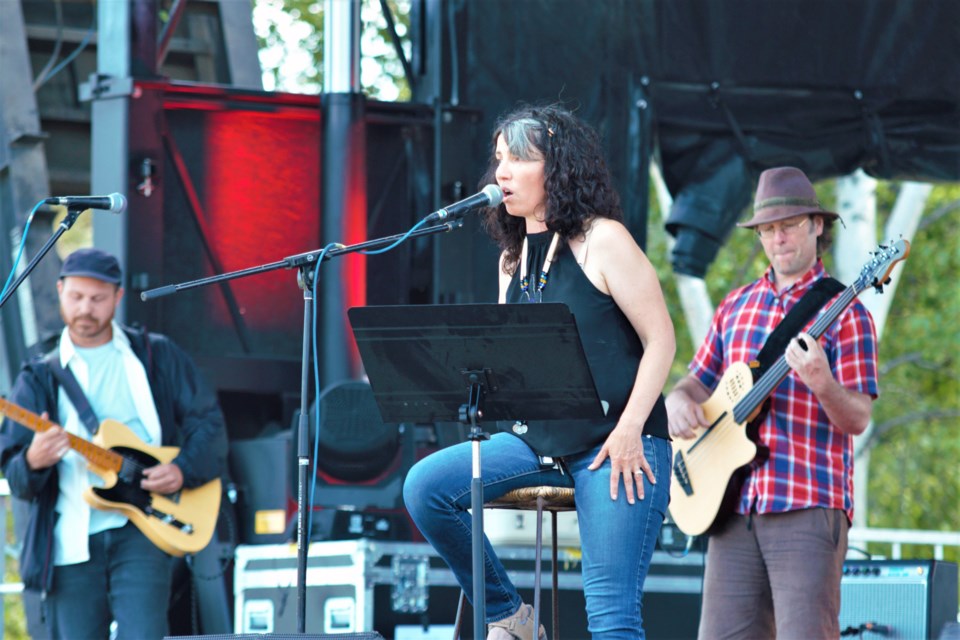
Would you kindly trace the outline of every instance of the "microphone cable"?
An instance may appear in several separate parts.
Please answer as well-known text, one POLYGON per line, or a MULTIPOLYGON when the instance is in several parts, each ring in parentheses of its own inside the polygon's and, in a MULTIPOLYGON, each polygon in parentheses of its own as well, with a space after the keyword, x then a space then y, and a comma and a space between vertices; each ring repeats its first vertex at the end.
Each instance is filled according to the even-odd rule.
MULTIPOLYGON (((311 350, 313 359, 314 395, 316 408, 313 424, 314 437, 312 457, 312 465, 308 472, 312 470, 307 509, 307 534, 305 544, 309 545, 312 535, 314 503, 317 480, 317 459, 319 454, 320 418, 321 407, 319 400, 321 392, 320 385, 318 341, 316 337, 318 328, 317 323, 317 290, 320 267, 329 251, 345 247, 340 243, 328 243, 323 248, 318 256, 313 269, 313 280, 311 284, 312 298, 312 316, 311 320, 312 342, 311 350)), ((397 240, 385 247, 377 249, 364 250, 357 252, 363 255, 376 255, 385 253, 395 248, 407 240, 413 233, 427 222, 427 218, 423 218, 414 225, 397 240)))
POLYGON ((11 270, 0 294, 0 301, 5 298, 7 291, 17 272, 17 268, 21 260, 24 250, 30 226, 38 209, 44 203, 41 199, 33 208, 28 216, 22 232, 20 238, 17 254, 12 266, 11 270))

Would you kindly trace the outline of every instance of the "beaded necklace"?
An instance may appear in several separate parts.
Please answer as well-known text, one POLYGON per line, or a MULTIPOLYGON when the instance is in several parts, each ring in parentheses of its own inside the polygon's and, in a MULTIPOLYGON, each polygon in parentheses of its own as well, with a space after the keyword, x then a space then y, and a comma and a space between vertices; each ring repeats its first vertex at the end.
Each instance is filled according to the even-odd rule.
POLYGON ((524 237, 521 254, 520 269, 520 289, 525 296, 528 302, 542 302, 542 291, 546 286, 548 281, 550 268, 552 264, 559 241, 560 236, 558 232, 554 232, 537 284, 534 298, 530 293, 530 280, 527 271, 528 239, 524 237))

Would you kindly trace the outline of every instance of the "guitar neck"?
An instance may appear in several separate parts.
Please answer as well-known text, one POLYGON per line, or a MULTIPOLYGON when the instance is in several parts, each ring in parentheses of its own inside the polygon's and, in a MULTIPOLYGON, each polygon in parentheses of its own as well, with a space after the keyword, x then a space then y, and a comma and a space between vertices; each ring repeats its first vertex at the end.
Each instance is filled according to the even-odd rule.
MULTIPOLYGON (((120 455, 68 432, 70 447, 85 458, 92 465, 108 470, 119 472, 122 466, 123 459, 120 455)), ((50 421, 11 402, 0 399, 0 412, 12 420, 37 433, 42 433, 57 425, 50 421)))
MULTIPOLYGON (((733 417, 735 422, 742 424, 747 420, 786 377, 790 371, 790 366, 786 363, 785 355, 781 355, 778 359, 733 409, 733 417)), ((851 285, 839 294, 825 312, 821 314, 807 332, 815 340, 819 339, 833 323, 856 298, 860 291, 855 285, 851 285)))

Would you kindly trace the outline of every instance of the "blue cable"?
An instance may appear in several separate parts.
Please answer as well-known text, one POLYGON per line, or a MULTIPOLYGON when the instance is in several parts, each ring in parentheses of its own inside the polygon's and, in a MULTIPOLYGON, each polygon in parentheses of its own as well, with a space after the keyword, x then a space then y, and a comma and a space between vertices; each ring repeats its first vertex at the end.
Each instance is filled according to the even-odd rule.
POLYGON ((65 58, 52 69, 49 72, 41 81, 41 86, 47 82, 52 78, 77 57, 86 47, 89 43, 95 31, 95 26, 91 26, 78 46, 65 58))
POLYGON ((12 266, 11 271, 0 295, 0 301, 4 298, 10 285, 14 279, 18 265, 22 257, 30 226, 37 211, 43 203, 42 199, 41 201, 37 203, 29 214, 21 236, 20 242, 17 255, 12 266))
MULTIPOLYGON (((313 468, 312 479, 309 492, 309 499, 307 519, 307 545, 312 538, 312 526, 314 499, 317 481, 317 463, 319 451, 320 419, 321 406, 320 401, 319 355, 317 342, 317 289, 320 267, 328 251, 344 246, 338 243, 329 243, 321 251, 318 257, 314 268, 312 288, 312 349, 314 384, 314 393, 316 408, 314 420, 313 468)), ((411 234, 427 222, 425 217, 414 225, 401 237, 391 244, 381 249, 367 250, 357 252, 365 255, 375 255, 384 253, 395 248, 408 239, 411 234)))
POLYGON ((379 249, 366 250, 358 252, 364 255, 375 255, 384 253, 393 249, 408 239, 412 233, 422 226, 428 221, 424 218, 412 227, 400 238, 393 243, 383 248, 379 249))
POLYGON ((312 538, 312 521, 314 500, 317 478, 317 465, 319 446, 321 403, 320 405, 319 359, 316 335, 317 335, 317 285, 319 278, 319 269, 327 253, 332 249, 343 246, 337 243, 329 243, 321 251, 317 259, 314 269, 312 287, 312 316, 311 320, 313 369, 314 379, 314 393, 316 409, 314 421, 313 469, 309 497, 307 527, 307 545, 312 538))

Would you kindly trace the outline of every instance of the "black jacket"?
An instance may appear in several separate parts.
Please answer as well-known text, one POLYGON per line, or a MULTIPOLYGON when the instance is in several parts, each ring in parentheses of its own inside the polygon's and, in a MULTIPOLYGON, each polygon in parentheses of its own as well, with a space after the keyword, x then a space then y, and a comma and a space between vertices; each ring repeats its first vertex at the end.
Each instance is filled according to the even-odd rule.
MULTIPOLYGON (((124 328, 134 352, 144 365, 160 421, 162 446, 180 446, 180 452, 173 461, 182 471, 185 488, 195 488, 221 475, 225 468, 227 441, 224 420, 213 393, 202 380, 198 370, 188 355, 165 336, 124 328)), ((45 591, 49 590, 53 571, 52 548, 58 492, 58 477, 56 466, 34 472, 27 464, 25 454, 34 433, 7 418, 0 429, 0 467, 9 484, 12 496, 30 501, 31 507, 20 560, 20 572, 25 588, 45 591)), ((51 421, 58 422, 58 385, 44 357, 37 357, 24 364, 11 392, 10 401, 36 413, 47 412, 51 421)))

